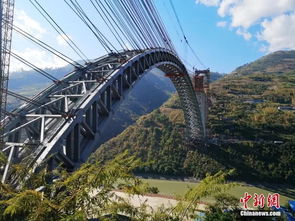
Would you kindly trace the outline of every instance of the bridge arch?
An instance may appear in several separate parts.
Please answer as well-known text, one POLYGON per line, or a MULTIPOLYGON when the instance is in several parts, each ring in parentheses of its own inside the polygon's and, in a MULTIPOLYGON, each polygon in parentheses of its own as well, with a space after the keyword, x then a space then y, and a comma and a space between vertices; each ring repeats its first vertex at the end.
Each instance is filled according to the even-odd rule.
POLYGON ((11 163, 25 163, 30 168, 35 168, 43 162, 50 156, 49 163, 52 168, 61 162, 72 169, 77 166, 84 160, 98 147, 100 135, 107 120, 129 91, 140 78, 151 69, 158 68, 169 76, 179 95, 182 104, 189 139, 203 139, 204 133, 198 101, 189 75, 185 67, 176 55, 167 49, 158 48, 141 51, 126 51, 119 54, 113 54, 107 55, 87 64, 86 68, 75 70, 64 77, 59 84, 52 85, 37 95, 33 99, 40 105, 26 104, 14 111, 15 117, 11 119, 6 119, 7 123, 5 128, 4 139, 6 143, 4 150, 7 154, 8 160, 3 172, 2 181, 6 182, 11 177, 10 168, 11 163), (24 148, 25 144, 31 148, 24 148))

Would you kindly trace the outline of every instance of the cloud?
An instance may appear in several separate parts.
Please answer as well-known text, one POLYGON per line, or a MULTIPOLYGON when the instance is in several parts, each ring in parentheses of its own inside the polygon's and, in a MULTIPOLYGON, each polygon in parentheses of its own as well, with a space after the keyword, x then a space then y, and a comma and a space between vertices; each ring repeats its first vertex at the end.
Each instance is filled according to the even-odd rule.
POLYGON ((63 46, 67 46, 68 44, 65 39, 68 39, 69 38, 72 39, 72 37, 68 35, 67 34, 67 36, 65 34, 61 34, 56 37, 56 38, 58 45, 63 46), (68 38, 67 37, 68 36, 68 38))
POLYGON ((237 34, 242 36, 247 40, 251 39, 253 36, 257 36, 257 40, 263 41, 264 50, 271 51, 283 49, 295 49, 295 43, 294 32, 294 24, 295 2, 294 0, 277 0, 273 1, 267 0, 222 0, 218 1, 202 0, 197 0, 197 4, 203 4, 207 6, 212 6, 217 7, 217 12, 220 17, 229 17, 230 21, 230 29, 234 29, 237 34), (261 31, 249 31, 252 30, 260 30, 261 31), (255 26, 257 28, 250 29, 255 26))
POLYGON ((196 0, 196 3, 203 4, 207 6, 215 6, 219 5, 220 1, 221 0, 196 0))
POLYGON ((284 49, 295 49, 295 42, 294 38, 295 34, 295 13, 290 13, 292 14, 284 14, 276 17, 270 20, 264 20, 262 23, 263 31, 259 32, 258 38, 265 41, 269 43, 269 46, 268 51, 274 51, 284 49))
POLYGON ((46 33, 46 29, 43 28, 38 21, 35 20, 28 16, 26 12, 22 10, 15 9, 15 15, 14 24, 18 27, 31 34, 38 38, 40 38, 46 33))
POLYGON ((226 27, 227 26, 227 22, 225 21, 221 21, 217 22, 216 26, 219 27, 226 27))
POLYGON ((237 34, 243 36, 245 40, 250 40, 252 36, 249 32, 246 31, 241 28, 238 28, 236 32, 237 34))
POLYGON ((232 27, 238 27, 242 26, 244 28, 248 28, 253 25, 261 22, 263 18, 279 16, 280 15, 292 11, 290 10, 295 10, 295 0, 280 0, 272 1, 270 5, 270 0, 244 0, 242 1, 236 1, 236 3, 232 3, 226 11, 228 15, 232 17, 232 27))
MULTIPOLYGON (((19 38, 16 38, 14 43, 12 51, 24 59, 28 61, 38 67, 42 69, 49 68, 53 68, 65 66, 67 63, 50 53, 42 49, 35 47, 34 45, 26 47, 22 41, 23 36, 19 38), (14 47, 17 45, 17 48, 14 47)), ((15 17, 14 24, 18 27, 29 33, 38 39, 42 39, 43 36, 48 33, 46 29, 36 20, 30 17, 28 13, 23 10, 15 9, 15 17)), ((10 68, 10 72, 12 73, 12 77, 16 77, 12 72, 26 70, 31 70, 31 68, 15 59, 15 58, 11 57, 10 68)), ((57 44, 63 44, 66 42, 61 42, 62 37, 57 36, 57 44)), ((48 41, 48 34, 46 39, 48 41)))
POLYGON ((237 3, 241 1, 237 0, 222 0, 219 5, 218 12, 218 14, 222 17, 226 16, 229 12, 233 5, 237 4, 237 3))
MULTIPOLYGON (((45 51, 44 51, 37 49, 30 48, 26 48, 26 49, 22 51, 14 50, 12 51, 16 54, 38 67, 42 69, 49 68, 55 68, 65 66, 67 63, 55 56, 45 51)), ((10 68, 11 72, 25 70, 30 70, 31 68, 20 62, 12 57, 11 56, 11 61, 10 68)))

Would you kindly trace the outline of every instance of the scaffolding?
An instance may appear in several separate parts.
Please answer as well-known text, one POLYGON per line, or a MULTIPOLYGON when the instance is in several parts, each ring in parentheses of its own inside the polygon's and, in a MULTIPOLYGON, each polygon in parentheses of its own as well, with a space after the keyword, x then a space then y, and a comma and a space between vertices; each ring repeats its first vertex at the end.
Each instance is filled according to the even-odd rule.
POLYGON ((204 131, 204 137, 208 137, 207 123, 208 119, 208 97, 209 93, 210 73, 210 69, 206 69, 204 70, 195 70, 195 74, 193 78, 193 83, 194 89, 198 100, 200 111, 201 109, 201 115, 204 131))

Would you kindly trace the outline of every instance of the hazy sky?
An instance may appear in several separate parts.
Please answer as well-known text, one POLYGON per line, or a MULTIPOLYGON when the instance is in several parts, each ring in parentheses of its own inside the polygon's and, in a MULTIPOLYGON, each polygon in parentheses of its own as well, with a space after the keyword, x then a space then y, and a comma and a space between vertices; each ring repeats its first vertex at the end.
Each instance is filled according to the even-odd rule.
MULTIPOLYGON (((175 7, 188 40, 204 64, 212 70, 227 73, 239 66, 256 59, 270 52, 285 49, 295 49, 295 0, 173 0, 175 7)), ((58 23, 89 58, 96 58, 106 53, 93 35, 81 22, 66 5, 63 0, 38 0, 55 19, 58 23)), ((16 0, 15 24, 68 55, 74 59, 79 59, 64 42, 60 36, 56 33, 33 7, 28 0, 16 0)), ((193 66, 203 68, 193 56, 183 39, 181 32, 168 0, 154 0, 177 50, 189 68, 193 66)), ((50 54, 21 37, 17 33, 13 33, 13 50, 39 67, 55 67, 64 65, 64 63, 50 54)), ((83 6, 100 29, 112 40, 113 38, 90 4, 87 0, 78 0, 83 6)), ((24 66, 12 60, 12 70, 19 69, 24 66)))

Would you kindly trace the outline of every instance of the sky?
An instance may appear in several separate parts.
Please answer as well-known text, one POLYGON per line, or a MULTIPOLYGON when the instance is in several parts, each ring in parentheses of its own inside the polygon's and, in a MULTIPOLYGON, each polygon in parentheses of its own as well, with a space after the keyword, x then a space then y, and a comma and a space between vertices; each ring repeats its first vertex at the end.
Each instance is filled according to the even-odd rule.
MULTIPOLYGON (((213 71, 224 73, 229 73, 239 66, 251 62, 264 55, 279 50, 290 50, 295 49, 295 0, 172 0, 184 31, 186 37, 199 58, 199 60, 194 57, 185 41, 170 4, 169 0, 154 0, 156 6, 181 59, 186 65, 188 69, 195 67, 199 69, 209 68, 213 71)), ((90 59, 96 58, 106 53, 94 36, 81 22, 66 5, 63 0, 38 0, 78 46, 90 59)), ((60 35, 54 31, 28 0, 15 0, 15 24, 41 40, 53 46, 75 60, 81 60, 69 47, 60 35)), ((58 67, 64 66, 66 63, 20 36, 17 32, 13 34, 12 50, 19 55, 41 68, 58 67)), ((85 8, 89 15, 103 33, 114 43, 113 38, 106 26, 100 19, 88 1, 78 0, 85 8)), ((29 69, 12 58, 11 65, 11 71, 29 69)))

